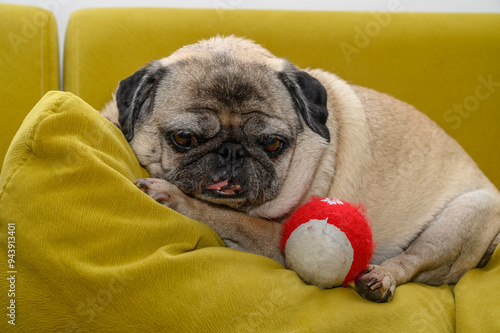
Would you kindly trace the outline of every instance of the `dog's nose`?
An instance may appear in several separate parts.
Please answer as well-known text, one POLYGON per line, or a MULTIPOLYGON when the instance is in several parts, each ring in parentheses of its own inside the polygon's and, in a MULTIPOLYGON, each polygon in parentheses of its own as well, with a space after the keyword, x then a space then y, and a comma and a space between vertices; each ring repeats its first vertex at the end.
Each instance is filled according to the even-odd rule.
POLYGON ((230 164, 234 167, 240 166, 243 160, 248 154, 246 150, 241 144, 229 142, 226 142, 220 146, 217 150, 217 152, 225 163, 226 164, 230 164))
POLYGON ((231 179, 240 182, 241 180, 241 171, 246 159, 244 158, 249 155, 247 151, 240 143, 227 142, 222 144, 219 148, 215 150, 215 155, 216 161, 214 167, 211 172, 211 180, 217 181, 222 180, 231 179))

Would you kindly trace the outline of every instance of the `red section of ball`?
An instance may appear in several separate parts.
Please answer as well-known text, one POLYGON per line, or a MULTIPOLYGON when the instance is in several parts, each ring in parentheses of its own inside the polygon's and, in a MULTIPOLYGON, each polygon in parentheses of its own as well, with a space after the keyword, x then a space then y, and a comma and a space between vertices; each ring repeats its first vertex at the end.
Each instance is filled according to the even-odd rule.
POLYGON ((373 255, 375 246, 372 236, 371 228, 365 215, 365 209, 361 206, 356 206, 348 202, 331 198, 324 198, 312 197, 307 203, 303 205, 286 220, 283 225, 283 233, 280 245, 284 251, 287 240, 293 231, 300 225, 313 219, 322 220, 328 219, 328 223, 332 224, 344 232, 349 240, 354 251, 354 256, 351 268, 343 283, 344 285, 354 279, 367 268, 373 255))

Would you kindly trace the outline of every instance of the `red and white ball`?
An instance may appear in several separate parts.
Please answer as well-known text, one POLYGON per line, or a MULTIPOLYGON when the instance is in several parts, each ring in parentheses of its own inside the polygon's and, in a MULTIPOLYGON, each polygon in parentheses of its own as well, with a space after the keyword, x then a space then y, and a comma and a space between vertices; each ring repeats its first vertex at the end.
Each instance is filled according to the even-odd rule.
POLYGON ((283 223, 283 234, 280 247, 284 250, 287 268, 294 270, 306 283, 315 285, 323 289, 347 284, 354 279, 366 269, 373 255, 374 249, 371 228, 364 214, 364 209, 335 198, 319 198, 315 197, 297 210, 283 223))

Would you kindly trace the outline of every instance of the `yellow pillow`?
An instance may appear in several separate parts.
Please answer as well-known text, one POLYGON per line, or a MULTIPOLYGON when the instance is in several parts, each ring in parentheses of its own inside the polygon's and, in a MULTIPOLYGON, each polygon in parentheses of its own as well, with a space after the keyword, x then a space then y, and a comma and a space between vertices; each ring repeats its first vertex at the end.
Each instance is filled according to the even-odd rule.
POLYGON ((135 187, 133 179, 146 176, 121 132, 84 101, 70 93, 50 92, 38 103, 25 120, 13 142, 0 177, 0 239, 2 251, 0 265, 3 271, 13 271, 15 295, 7 293, 12 281, 1 278, 1 304, 4 309, 14 300, 14 318, 3 317, 0 331, 15 327, 7 322, 13 320, 18 331, 96 332, 101 331, 128 332, 331 332, 335 331, 350 332, 370 331, 391 332, 453 332, 456 320, 466 328, 470 317, 483 319, 474 323, 476 329, 493 332, 491 324, 500 317, 498 310, 499 252, 486 269, 473 271, 462 279, 457 287, 460 309, 456 309, 451 288, 447 285, 435 287, 412 283, 398 287, 394 300, 386 304, 377 304, 364 300, 353 289, 341 288, 321 291, 317 287, 305 285, 293 271, 287 270, 271 259, 227 248, 211 228, 181 215, 159 204, 135 187), (15 237, 14 263, 7 269, 7 237, 15 237), (490 302, 482 303, 489 297, 494 297, 490 302))

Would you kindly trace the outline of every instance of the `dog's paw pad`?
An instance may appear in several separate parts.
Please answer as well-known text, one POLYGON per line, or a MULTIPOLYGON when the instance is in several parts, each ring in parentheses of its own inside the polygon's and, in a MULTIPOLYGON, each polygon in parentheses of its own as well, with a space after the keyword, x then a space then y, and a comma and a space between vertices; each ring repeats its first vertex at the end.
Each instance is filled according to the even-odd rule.
POLYGON ((362 297, 368 300, 379 303, 391 301, 394 295, 396 283, 392 276, 386 272, 384 272, 384 268, 374 265, 370 265, 367 269, 355 283, 355 288, 362 297))

